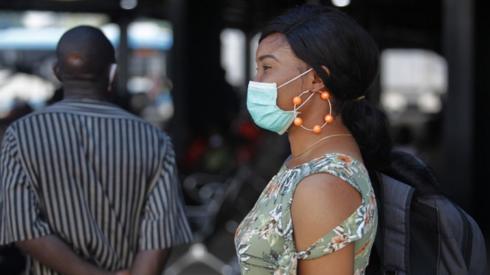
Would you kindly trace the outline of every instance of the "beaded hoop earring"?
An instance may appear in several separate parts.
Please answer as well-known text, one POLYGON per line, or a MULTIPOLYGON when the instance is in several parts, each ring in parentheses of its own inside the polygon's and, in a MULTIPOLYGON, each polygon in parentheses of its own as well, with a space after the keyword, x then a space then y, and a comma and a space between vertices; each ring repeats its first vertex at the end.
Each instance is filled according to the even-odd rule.
MULTIPOLYGON (((323 128, 328 124, 329 124, 333 123, 334 119, 333 115, 332 114, 332 105, 330 100, 331 96, 329 92, 325 90, 321 91, 317 91, 314 93, 319 93, 320 98, 323 100, 328 102, 329 106, 329 112, 324 118, 324 122, 320 125, 316 125, 312 128, 305 127, 303 124, 303 120, 301 117, 297 116, 294 120, 294 122, 293 122, 295 126, 303 128, 305 130, 312 132, 316 134, 320 134, 323 128)), ((297 109, 297 106, 302 104, 303 102, 301 95, 293 98, 293 100, 294 108, 297 109)))

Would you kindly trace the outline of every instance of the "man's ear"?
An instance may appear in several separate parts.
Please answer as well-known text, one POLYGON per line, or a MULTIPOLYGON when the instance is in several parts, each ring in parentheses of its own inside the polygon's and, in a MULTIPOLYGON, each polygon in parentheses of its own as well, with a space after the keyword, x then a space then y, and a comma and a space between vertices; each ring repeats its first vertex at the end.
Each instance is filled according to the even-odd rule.
POLYGON ((58 62, 56 62, 53 66, 53 72, 56 77, 58 80, 59 81, 61 82, 60 70, 58 62))
POLYGON ((110 66, 109 71, 109 83, 112 83, 114 81, 117 69, 117 65, 116 63, 112 63, 110 66))
POLYGON ((116 77, 117 68, 117 64, 116 63, 112 63, 110 66, 109 71, 108 88, 106 89, 110 92, 112 91, 114 82, 116 77))

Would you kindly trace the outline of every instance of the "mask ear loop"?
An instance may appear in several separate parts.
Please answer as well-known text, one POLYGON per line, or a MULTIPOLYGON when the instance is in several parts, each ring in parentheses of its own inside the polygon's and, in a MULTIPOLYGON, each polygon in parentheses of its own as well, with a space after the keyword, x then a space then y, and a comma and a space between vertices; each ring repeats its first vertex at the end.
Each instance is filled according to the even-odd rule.
MULTIPOLYGON (((301 112, 299 112, 299 108, 300 110, 307 102, 311 100, 311 98, 315 95, 314 92, 312 94, 311 90, 305 90, 299 95, 293 98, 293 111, 297 114, 301 114, 301 112), (309 95, 303 102, 302 96, 306 94, 311 93, 311 95, 309 95)), ((301 121, 301 118, 297 117, 296 116, 295 120, 299 118, 301 121)))
POLYGON ((297 111, 305 105, 314 95, 313 93, 309 96, 307 98, 303 103, 302 97, 305 93, 306 94, 310 92, 310 90, 304 90, 300 95, 293 98, 294 110, 295 111, 297 111))
POLYGON ((287 85, 296 80, 305 75, 314 69, 312 68, 309 69, 297 76, 293 78, 278 86, 277 89, 279 89, 287 85))

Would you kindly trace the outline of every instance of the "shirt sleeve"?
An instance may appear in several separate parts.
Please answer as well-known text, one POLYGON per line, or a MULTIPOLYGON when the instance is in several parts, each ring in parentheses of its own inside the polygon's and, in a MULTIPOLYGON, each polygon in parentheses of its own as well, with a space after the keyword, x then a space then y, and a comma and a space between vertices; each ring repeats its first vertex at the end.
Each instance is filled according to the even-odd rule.
POLYGON ((19 151, 14 130, 10 127, 6 132, 1 146, 0 157, 0 245, 41 237, 52 233, 48 225, 42 218, 38 197, 22 166, 20 159, 19 151))
POLYGON ((192 239, 192 235, 184 209, 182 193, 178 179, 177 171, 175 163, 175 154, 170 140, 167 136, 163 141, 164 154, 156 180, 151 189, 146 204, 140 230, 140 241, 139 246, 141 250, 162 249, 190 242, 192 239))

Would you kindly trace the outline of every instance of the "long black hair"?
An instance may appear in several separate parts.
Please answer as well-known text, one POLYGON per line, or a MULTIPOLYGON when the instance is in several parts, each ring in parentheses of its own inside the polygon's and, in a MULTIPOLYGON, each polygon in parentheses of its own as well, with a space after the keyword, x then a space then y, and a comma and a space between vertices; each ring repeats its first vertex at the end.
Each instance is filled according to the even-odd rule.
POLYGON ((333 96, 333 110, 335 114, 340 114, 345 125, 350 130, 359 146, 365 163, 368 169, 381 169, 389 164, 391 141, 388 130, 388 122, 384 113, 365 99, 358 100, 367 94, 369 89, 378 74, 379 51, 374 41, 368 33, 350 17, 336 9, 317 5, 303 5, 292 9, 271 21, 262 31, 260 40, 274 33, 284 34, 295 55, 315 70, 333 96), (328 75, 323 67, 327 67, 329 71, 328 75))

